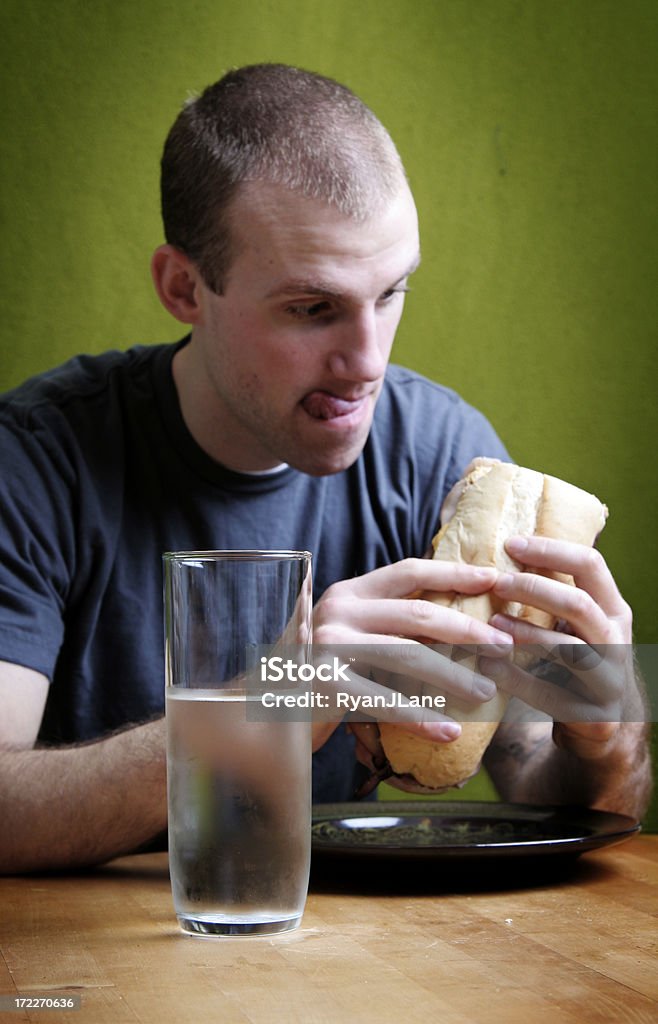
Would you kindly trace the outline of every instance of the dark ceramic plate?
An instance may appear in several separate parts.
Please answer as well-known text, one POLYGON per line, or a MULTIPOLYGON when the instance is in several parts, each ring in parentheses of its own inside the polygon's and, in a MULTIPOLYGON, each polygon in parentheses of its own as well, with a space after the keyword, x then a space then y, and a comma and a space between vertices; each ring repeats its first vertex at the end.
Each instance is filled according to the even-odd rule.
POLYGON ((316 805, 313 810, 312 847, 314 854, 331 855, 439 858, 504 857, 556 854, 578 855, 586 851, 621 842, 638 831, 639 827, 631 818, 616 814, 569 807, 544 807, 520 804, 420 800, 416 801, 383 801, 379 803, 347 803, 316 805))

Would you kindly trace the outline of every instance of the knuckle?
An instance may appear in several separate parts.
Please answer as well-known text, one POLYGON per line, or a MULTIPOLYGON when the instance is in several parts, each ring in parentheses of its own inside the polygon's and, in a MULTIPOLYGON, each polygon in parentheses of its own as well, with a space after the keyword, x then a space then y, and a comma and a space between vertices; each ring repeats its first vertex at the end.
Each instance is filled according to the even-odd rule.
POLYGON ((604 646, 611 646, 619 642, 618 630, 615 623, 609 622, 602 628, 602 642, 604 646))
POLYGON ((622 600, 621 609, 619 616, 619 620, 622 627, 630 633, 632 631, 633 621, 633 614, 631 606, 626 601, 622 600))
POLYGON ((318 626, 314 625, 313 634, 313 639, 314 647, 318 650, 324 648, 347 643, 350 638, 350 634, 338 624, 325 623, 318 626))
POLYGON ((538 589, 543 584, 543 577, 534 572, 525 572, 520 574, 523 585, 529 596, 535 595, 538 589))
POLYGON ((343 606, 343 601, 338 596, 331 592, 331 588, 325 594, 316 607, 315 612, 315 622, 322 625, 328 622, 337 621, 340 617, 340 610, 343 606))
POLYGON ((593 602, 590 596, 584 591, 574 588, 569 599, 569 606, 571 614, 579 618, 587 617, 592 611, 593 602))
POLYGON ((314 624, 313 633, 314 646, 323 646, 331 643, 334 635, 333 631, 325 624, 314 624))
POLYGON ((412 557, 407 557, 400 562, 401 572, 409 579, 409 591, 412 592, 423 589, 427 582, 424 576, 423 570, 424 566, 423 562, 428 560, 424 560, 412 557))
POLYGON ((464 633, 464 637, 467 643, 471 643, 476 644, 481 641, 481 629, 479 621, 469 616, 465 616, 464 633))
POLYGON ((336 600, 339 599, 340 594, 345 591, 345 581, 337 581, 327 587, 317 605, 321 606, 336 600))
POLYGON ((315 641, 326 632, 335 632, 336 628, 341 624, 343 616, 338 613, 343 603, 328 599, 316 607, 313 617, 313 632, 315 641))
POLYGON ((398 662, 408 668, 414 667, 423 662, 425 654, 424 648, 418 643, 409 639, 402 643, 396 645, 392 653, 392 657, 398 662))
POLYGON ((430 602, 426 601, 421 598, 412 598, 409 603, 409 608, 411 616, 413 620, 425 623, 433 617, 434 610, 430 602))
POLYGON ((594 573, 598 573, 605 568, 605 562, 600 552, 595 548, 585 548, 584 560, 585 568, 594 573))
POLYGON ((587 614, 588 610, 587 602, 584 592, 578 590, 574 590, 569 594, 568 603, 568 609, 571 616, 574 617, 579 618, 587 614))

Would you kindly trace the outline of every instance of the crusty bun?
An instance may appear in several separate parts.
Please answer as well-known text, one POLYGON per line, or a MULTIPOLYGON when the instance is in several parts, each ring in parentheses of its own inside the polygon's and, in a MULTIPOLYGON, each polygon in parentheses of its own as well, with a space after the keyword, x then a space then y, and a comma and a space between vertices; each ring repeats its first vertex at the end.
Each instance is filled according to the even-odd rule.
MULTIPOLYGON (((606 522, 607 509, 595 496, 559 479, 511 464, 478 458, 466 477, 456 485, 446 501, 443 512, 444 523, 433 541, 435 559, 495 567, 502 571, 522 571, 522 567, 507 554, 504 544, 513 535, 537 535, 592 545, 606 522)), ((476 772, 507 705, 507 696, 500 691, 492 700, 471 710, 457 700, 448 703, 446 713, 462 723, 462 734, 456 741, 439 744, 423 740, 405 731, 402 726, 380 722, 381 743, 394 773, 405 777, 409 789, 410 776, 424 788, 443 789, 462 784, 476 772)), ((548 629, 555 628, 555 619, 544 611, 514 603, 504 603, 489 593, 475 596, 455 594, 422 594, 425 599, 457 609, 486 622, 496 612, 503 612, 548 629)), ((574 579, 559 574, 545 574, 572 584, 574 579)), ((519 652, 514 659, 523 661, 523 653, 519 652)))

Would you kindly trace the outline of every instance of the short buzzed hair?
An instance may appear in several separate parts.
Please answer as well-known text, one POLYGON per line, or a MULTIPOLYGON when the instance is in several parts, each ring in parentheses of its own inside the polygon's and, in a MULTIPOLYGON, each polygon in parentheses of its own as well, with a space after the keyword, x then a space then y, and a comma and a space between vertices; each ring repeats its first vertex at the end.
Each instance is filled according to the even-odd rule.
POLYGON ((364 221, 398 192, 405 176, 401 161, 389 134, 370 109, 349 88, 318 74, 281 64, 259 64, 233 70, 183 107, 166 140, 161 167, 162 211, 166 240, 187 254, 198 266, 207 284, 220 294, 233 256, 228 215, 229 207, 241 185, 259 181, 280 185, 332 205, 349 217, 364 221))

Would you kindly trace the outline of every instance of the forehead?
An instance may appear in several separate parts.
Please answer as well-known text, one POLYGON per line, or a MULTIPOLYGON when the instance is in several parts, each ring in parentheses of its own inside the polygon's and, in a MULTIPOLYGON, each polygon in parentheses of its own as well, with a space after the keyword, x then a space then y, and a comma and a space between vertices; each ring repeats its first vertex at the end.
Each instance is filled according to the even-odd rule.
POLYGON ((279 186, 253 182, 244 188, 234 201, 230 212, 231 232, 235 255, 226 286, 256 281, 270 292, 284 288, 287 282, 307 282, 329 290, 382 290, 406 276, 418 261, 419 242, 416 209, 406 182, 391 200, 383 203, 371 217, 362 221, 348 217, 327 203, 306 197, 279 186))

